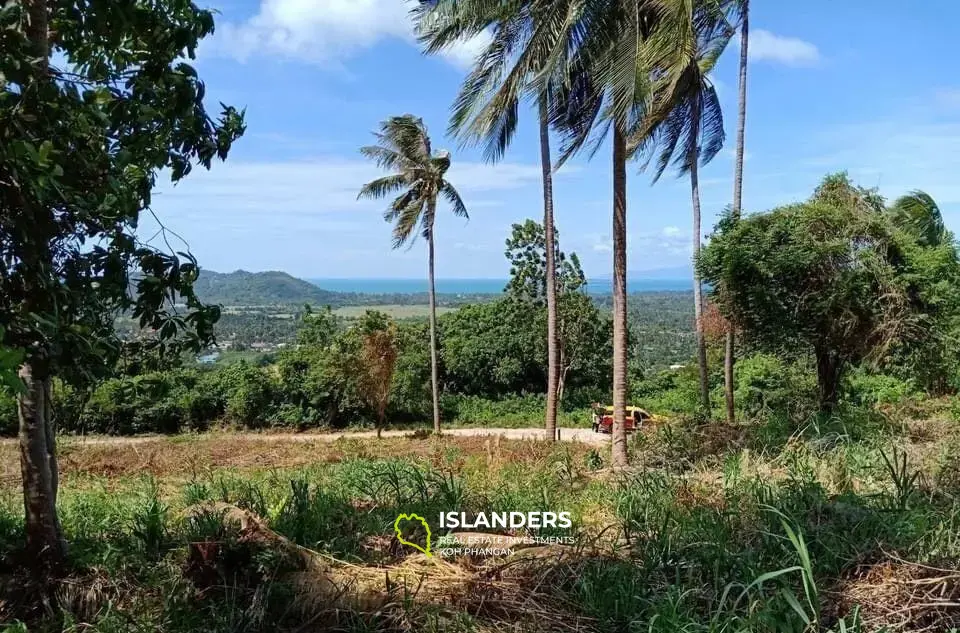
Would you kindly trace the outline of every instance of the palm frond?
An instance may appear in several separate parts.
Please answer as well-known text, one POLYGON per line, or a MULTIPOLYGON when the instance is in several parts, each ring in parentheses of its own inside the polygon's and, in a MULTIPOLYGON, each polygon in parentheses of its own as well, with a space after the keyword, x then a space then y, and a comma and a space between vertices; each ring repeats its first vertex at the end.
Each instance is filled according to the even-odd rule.
POLYGON ((948 232, 943 221, 942 214, 935 200, 928 194, 922 191, 916 190, 896 200, 890 209, 891 217, 896 224, 916 237, 924 244, 928 246, 940 245, 947 238, 948 232))
POLYGON ((450 153, 442 150, 433 155, 427 129, 422 120, 411 115, 391 117, 382 122, 376 137, 379 144, 362 148, 361 153, 382 168, 392 169, 395 173, 384 176, 364 185, 357 197, 377 199, 400 192, 385 211, 383 216, 385 221, 393 223, 393 248, 413 243, 419 229, 425 235, 429 235, 432 229, 438 195, 444 195, 451 203, 456 214, 467 218, 466 207, 453 186, 443 178, 451 165, 450 153))
POLYGON ((361 147, 360 152, 363 156, 375 162, 380 169, 401 170, 408 166, 408 160, 399 153, 393 149, 379 145, 361 147))
POLYGON ((440 190, 441 194, 447 202, 451 205, 451 209, 456 216, 469 219, 469 215, 466 207, 457 190, 448 182, 444 182, 440 190))
POLYGON ((409 199, 407 204, 401 208, 394 207, 396 212, 396 221, 393 231, 393 248, 399 248, 407 244, 412 247, 416 233, 417 224, 422 220, 424 208, 428 206, 426 200, 418 196, 414 196, 409 199))
POLYGON ((392 175, 380 178, 364 185, 358 195, 358 199, 379 199, 402 189, 409 184, 407 178, 403 175, 392 175))

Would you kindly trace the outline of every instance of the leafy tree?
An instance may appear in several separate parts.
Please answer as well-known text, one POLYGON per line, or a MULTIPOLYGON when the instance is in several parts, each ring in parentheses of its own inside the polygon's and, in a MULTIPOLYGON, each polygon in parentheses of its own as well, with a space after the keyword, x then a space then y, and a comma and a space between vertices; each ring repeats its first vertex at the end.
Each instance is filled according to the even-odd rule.
POLYGON ((945 228, 937 203, 927 193, 916 191, 896 200, 886 212, 891 220, 905 235, 905 278, 914 290, 912 300, 922 308, 922 327, 925 336, 911 340, 898 341, 887 363, 887 370, 905 380, 914 380, 920 387, 937 394, 943 394, 960 388, 960 262, 953 234, 945 228))
POLYGON ((545 377, 545 336, 541 338, 537 312, 521 303, 507 299, 501 299, 494 302, 466 306, 454 313, 444 315, 442 321, 444 335, 443 358, 446 385, 454 392, 498 398, 514 393, 540 393, 545 377))
POLYGON ((915 300, 918 287, 905 275, 907 254, 902 238, 883 211, 882 199, 873 191, 854 187, 842 174, 827 177, 808 202, 784 207, 735 222, 728 216, 722 220, 699 262, 706 281, 724 291, 713 294, 722 312, 741 328, 747 341, 766 351, 790 356, 808 350, 816 360, 820 410, 829 413, 837 404, 840 382, 846 368, 852 364, 882 358, 896 342, 915 340, 921 333, 923 305, 915 300))
POLYGON ((422 2, 418 13, 418 31, 429 52, 437 52, 453 43, 489 30, 491 42, 477 60, 456 98, 450 129, 469 142, 483 143, 486 157, 493 162, 502 158, 514 135, 519 117, 520 100, 524 93, 531 93, 537 102, 544 208, 543 230, 545 246, 544 296, 546 301, 548 370, 546 391, 545 434, 550 441, 556 438, 559 384, 561 373, 559 365, 557 263, 555 256, 555 233, 552 158, 550 140, 550 96, 553 91, 550 80, 542 81, 543 73, 552 64, 550 56, 564 50, 556 45, 564 18, 563 5, 568 3, 531 2, 522 7, 493 0, 431 0, 422 2))
POLYGON ((19 373, 25 388, 19 399, 21 458, 26 516, 27 550, 38 574, 61 569, 66 554, 56 510, 58 479, 51 397, 53 376, 77 382, 99 374, 119 352, 113 315, 128 310, 143 328, 155 330, 157 348, 170 349, 177 340, 199 349, 210 338, 219 310, 201 305, 192 289, 199 270, 191 255, 161 252, 138 239, 135 231, 142 212, 149 210, 154 179, 162 170, 178 182, 197 164, 208 167, 216 157, 223 159, 244 128, 242 114, 226 106, 218 120, 212 120, 204 107, 204 86, 189 63, 200 40, 213 31, 213 14, 178 0, 160 0, 150 3, 73 3, 56 0, 32 0, 0 7, 3 45, 0 52, 0 240, 0 324, 5 327, 3 346, 26 351, 19 373), (64 70, 50 65, 53 53, 66 62, 64 70), (173 303, 186 304, 186 312, 178 312, 173 303))
MULTIPOLYGON (((657 158, 653 181, 657 181, 672 161, 681 175, 689 175, 693 210, 693 256, 698 259, 701 247, 701 209, 699 187, 699 165, 710 162, 721 149, 725 138, 722 111, 715 88, 709 76, 732 35, 724 15, 713 3, 680 3, 678 13, 670 20, 671 28, 661 29, 649 45, 678 46, 691 52, 678 76, 666 75, 655 80, 651 88, 652 102, 646 117, 629 142, 628 147, 650 145, 650 159, 657 158), (665 38, 669 41, 661 45, 656 41, 665 38)), ((711 410, 704 321, 704 307, 701 282, 695 268, 694 283, 695 326, 702 411, 708 416, 711 410)))
MULTIPOLYGON (((556 398, 558 403, 562 403, 564 388, 571 371, 582 372, 607 367, 607 362, 584 364, 587 357, 595 361, 597 352, 606 352, 610 344, 596 338, 607 329, 591 300, 584 292, 587 282, 576 253, 572 253, 569 258, 560 249, 558 232, 553 243, 557 271, 556 280, 558 311, 556 340, 558 373, 556 398)), ((540 313, 548 296, 547 288, 546 243, 544 227, 531 219, 522 224, 514 224, 511 235, 507 240, 505 254, 511 265, 510 280, 505 290, 511 298, 529 306, 531 312, 540 313)))
POLYGON ((431 375, 434 431, 440 434, 439 375, 437 356, 437 340, 434 259, 435 221, 438 197, 443 196, 457 216, 468 218, 467 210, 459 194, 445 176, 450 166, 450 153, 443 151, 433 154, 429 135, 423 121, 408 114, 388 119, 382 123, 380 132, 376 134, 377 144, 361 148, 361 153, 382 168, 396 172, 364 185, 358 197, 379 199, 399 192, 384 215, 385 221, 394 222, 394 248, 413 242, 418 231, 428 243, 428 261, 430 320, 431 375))
POLYGON ((304 311, 300 318, 300 326, 297 332, 297 343, 303 346, 325 348, 331 344, 339 328, 337 318, 329 307, 319 312, 313 312, 309 305, 304 307, 304 311))
POLYGON ((384 314, 376 311, 368 311, 353 328, 361 337, 361 348, 358 361, 355 366, 359 374, 358 384, 362 396, 376 413, 377 434, 379 438, 386 422, 386 415, 390 400, 393 384, 393 377, 399 352, 397 329, 396 324, 384 314))
MULTIPOLYGON (((509 282, 505 289, 509 295, 544 305, 548 297, 547 284, 549 277, 546 264, 547 246, 546 233, 543 225, 528 219, 522 224, 513 224, 510 237, 506 241, 505 255, 511 265, 509 282)), ((580 291, 586 286, 587 281, 580 264, 579 259, 574 252, 569 258, 560 249, 559 234, 556 230, 553 242, 553 258, 556 263, 556 289, 558 295, 580 291)))

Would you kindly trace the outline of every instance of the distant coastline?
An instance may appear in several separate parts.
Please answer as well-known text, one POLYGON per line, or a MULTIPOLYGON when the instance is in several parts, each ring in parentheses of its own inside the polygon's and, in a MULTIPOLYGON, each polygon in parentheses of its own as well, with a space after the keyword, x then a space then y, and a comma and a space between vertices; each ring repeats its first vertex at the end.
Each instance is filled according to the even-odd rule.
MULTIPOLYGON (((373 294, 379 295, 398 294, 419 294, 428 292, 426 279, 413 279, 361 278, 355 279, 333 278, 308 278, 307 281, 324 290, 342 293, 373 294)), ((507 279, 436 279, 436 290, 438 294, 461 295, 501 294, 507 283, 507 279)), ((648 279, 628 279, 628 293, 646 292, 687 291, 692 290, 692 282, 688 279, 648 279)), ((592 280, 587 287, 588 293, 600 295, 612 294, 612 283, 609 279, 592 280)))

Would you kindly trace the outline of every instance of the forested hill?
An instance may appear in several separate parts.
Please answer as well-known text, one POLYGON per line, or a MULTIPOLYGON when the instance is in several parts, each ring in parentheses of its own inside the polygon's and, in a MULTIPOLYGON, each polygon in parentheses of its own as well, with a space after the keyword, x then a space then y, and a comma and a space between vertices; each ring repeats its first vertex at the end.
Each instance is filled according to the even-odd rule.
POLYGON ((240 270, 230 273, 220 273, 203 269, 195 285, 199 297, 204 303, 232 306, 297 305, 305 304, 338 306, 343 304, 349 295, 324 290, 308 282, 280 271, 250 272, 240 270))

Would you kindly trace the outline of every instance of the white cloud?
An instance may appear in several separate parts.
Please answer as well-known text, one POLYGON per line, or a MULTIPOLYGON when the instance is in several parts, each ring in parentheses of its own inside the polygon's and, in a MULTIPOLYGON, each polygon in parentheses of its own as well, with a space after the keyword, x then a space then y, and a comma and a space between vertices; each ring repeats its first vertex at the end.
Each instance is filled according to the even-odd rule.
MULTIPOLYGON (((776 62, 791 66, 809 66, 816 65, 821 58, 818 48, 813 44, 798 38, 778 35, 762 29, 757 29, 750 32, 749 45, 749 56, 751 60, 776 62)), ((738 43, 733 49, 736 50, 740 47, 738 43)))
POLYGON ((679 227, 673 226, 669 226, 662 229, 662 234, 667 237, 675 237, 683 235, 682 231, 679 227))
POLYGON ((599 235, 596 234, 588 236, 591 243, 590 247, 594 252, 603 253, 610 253, 613 249, 612 238, 608 235, 599 235))
MULTIPOLYGON (((409 12, 414 0, 261 0, 257 14, 243 22, 219 24, 211 52, 244 61, 254 57, 271 56, 323 65, 335 65, 385 39, 394 39, 416 44, 409 12)), ((458 67, 467 67, 488 42, 489 37, 481 36, 453 46, 440 55, 458 67)))
POLYGON ((446 49, 440 54, 451 63, 465 70, 470 68, 479 55, 485 50, 492 40, 492 36, 485 32, 483 34, 468 40, 462 41, 446 49))
MULTIPOLYGON (((200 212, 217 211, 218 220, 223 220, 223 211, 232 220, 245 216, 276 219, 281 215, 289 219, 308 216, 327 215, 326 223, 350 222, 341 216, 335 220, 328 215, 332 213, 384 207, 383 201, 357 201, 357 194, 362 185, 382 175, 375 165, 357 159, 333 157, 326 157, 308 161, 284 162, 228 162, 208 172, 199 170, 175 187, 163 183, 158 189, 155 200, 156 206, 195 217, 200 212)), ((540 184, 540 165, 508 162, 494 165, 470 162, 454 163, 448 174, 449 179, 462 195, 469 209, 473 198, 478 198, 478 206, 483 207, 498 202, 497 195, 540 184)))
POLYGON ((828 171, 846 170, 864 186, 878 186, 884 196, 895 197, 914 189, 924 190, 936 199, 942 208, 947 205, 960 205, 960 187, 956 175, 960 170, 960 157, 955 150, 960 144, 960 122, 944 122, 897 117, 886 120, 834 126, 825 129, 818 144, 823 150, 819 155, 812 155, 805 162, 819 176, 828 171))

